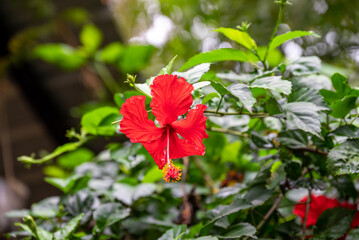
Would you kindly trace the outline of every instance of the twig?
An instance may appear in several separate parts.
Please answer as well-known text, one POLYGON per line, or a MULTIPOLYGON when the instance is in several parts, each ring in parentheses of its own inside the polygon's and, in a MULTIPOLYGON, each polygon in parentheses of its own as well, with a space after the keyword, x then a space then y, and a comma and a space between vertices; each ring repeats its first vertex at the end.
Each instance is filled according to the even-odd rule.
POLYGON ((211 190, 212 193, 215 187, 214 182, 211 178, 206 172, 203 168, 198 158, 196 157, 194 157, 194 162, 197 167, 200 171, 204 179, 206 184, 211 190))
MULTIPOLYGON (((283 197, 283 195, 281 192, 279 195, 272 206, 265 215, 262 219, 260 223, 256 227, 258 231, 261 227, 262 227, 272 214, 278 207, 283 197)), ((246 240, 250 238, 249 235, 242 240, 246 240)))
POLYGON ((249 135, 248 134, 233 130, 227 129, 218 128, 214 127, 211 127, 207 128, 208 131, 217 132, 225 133, 238 136, 243 137, 249 137, 249 135))
POLYGON ((321 150, 320 150, 313 148, 308 147, 306 148, 291 148, 289 149, 296 150, 306 152, 310 152, 315 153, 326 156, 328 155, 328 153, 321 150))
POLYGON ((309 214, 310 204, 312 200, 311 199, 311 191, 312 190, 308 189, 308 198, 306 202, 306 210, 304 219, 302 229, 303 234, 302 236, 302 240, 305 240, 306 238, 306 229, 308 214, 309 214))
POLYGON ((223 96, 221 96, 219 103, 215 112, 217 115, 218 112, 223 99, 223 96))
POLYGON ((263 59, 264 65, 264 69, 267 70, 266 60, 269 52, 269 49, 277 31, 279 26, 280 25, 282 20, 284 7, 286 4, 287 0, 280 0, 280 8, 277 21, 271 37, 263 59))

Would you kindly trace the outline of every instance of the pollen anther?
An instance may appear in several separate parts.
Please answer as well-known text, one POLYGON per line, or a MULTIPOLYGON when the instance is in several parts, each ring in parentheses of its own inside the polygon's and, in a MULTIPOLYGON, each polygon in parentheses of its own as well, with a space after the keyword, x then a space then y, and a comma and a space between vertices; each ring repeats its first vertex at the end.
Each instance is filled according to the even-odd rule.
POLYGON ((166 164, 162 170, 163 176, 163 178, 167 183, 171 181, 174 182, 176 182, 180 180, 182 175, 180 167, 178 167, 174 165, 172 160, 170 160, 169 163, 166 164))

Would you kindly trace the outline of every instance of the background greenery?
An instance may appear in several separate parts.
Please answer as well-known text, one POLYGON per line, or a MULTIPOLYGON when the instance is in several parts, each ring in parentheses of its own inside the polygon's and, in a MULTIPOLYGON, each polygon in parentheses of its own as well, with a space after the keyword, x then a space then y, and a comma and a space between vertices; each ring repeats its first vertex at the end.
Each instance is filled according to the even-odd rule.
MULTIPOLYGON (((33 0, 26 6, 33 10, 35 19, 47 19, 46 24, 38 24, 18 33, 10 42, 11 54, 1 62, 5 69, 24 61, 44 61, 66 71, 91 71, 101 82, 95 89, 95 101, 83 103, 72 112, 81 119, 79 124, 67 132, 70 142, 58 147, 50 154, 43 156, 22 156, 18 159, 27 165, 44 163, 45 181, 61 190, 62 196, 47 198, 26 210, 9 212, 8 217, 23 217, 23 221, 17 224, 21 230, 7 235, 25 239, 239 239, 305 239, 306 235, 318 239, 337 239, 347 233, 353 216, 344 218, 339 208, 331 214, 328 221, 320 221, 311 229, 306 229, 292 212, 293 207, 304 195, 312 192, 334 196, 342 201, 357 202, 356 176, 358 172, 359 142, 357 73, 358 58, 358 3, 350 1, 292 1, 292 5, 267 1, 111 1, 107 2, 120 36, 116 41, 106 41, 104 34, 83 8, 72 8, 58 13, 50 1, 33 0), (151 76, 172 72, 187 79, 197 89, 193 92, 194 102, 208 105, 208 137, 205 141, 206 156, 185 158, 182 163, 183 175, 181 183, 164 183, 160 171, 141 144, 131 144, 123 137, 119 139, 117 126, 110 123, 121 119, 119 110, 126 99, 134 95, 148 93, 151 76), (276 25, 279 9, 284 6, 285 10, 275 38, 271 37, 276 25), (89 143, 107 139, 101 150, 91 150, 89 143), (243 20, 252 23, 247 31, 232 30, 242 25, 243 20), (332 226, 337 226, 335 235, 330 230, 332 226), (167 35, 161 36, 168 29, 167 35)), ((355 239, 357 232, 354 228, 346 239, 355 239)))

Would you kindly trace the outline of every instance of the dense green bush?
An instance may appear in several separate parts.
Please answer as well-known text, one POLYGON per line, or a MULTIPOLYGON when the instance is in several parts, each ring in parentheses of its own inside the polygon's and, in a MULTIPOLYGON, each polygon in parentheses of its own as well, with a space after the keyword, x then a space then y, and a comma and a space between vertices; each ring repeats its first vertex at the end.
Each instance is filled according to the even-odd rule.
POLYGON ((33 56, 66 69, 75 69, 90 64, 102 74, 105 84, 113 93, 113 104, 95 108, 83 115, 79 132, 68 130, 67 137, 75 140, 57 148, 50 154, 37 159, 33 156, 22 156, 18 159, 27 165, 45 163, 46 182, 58 188, 63 192, 63 196, 47 198, 26 210, 9 212, 8 217, 23 217, 23 223, 16 223, 21 230, 7 235, 39 240, 64 239, 197 239, 205 240, 226 239, 305 239, 310 236, 314 239, 357 239, 358 231, 350 227, 356 212, 345 205, 357 202, 356 175, 359 171, 359 137, 358 104, 359 90, 349 86, 347 76, 335 72, 330 78, 321 73, 321 61, 317 56, 304 57, 288 62, 277 48, 286 42, 300 37, 317 38, 317 34, 305 31, 293 31, 276 35, 287 1, 281 0, 278 19, 268 45, 259 47, 249 33, 249 24, 244 23, 236 29, 219 27, 217 31, 238 44, 238 49, 224 48, 192 56, 178 71, 172 70, 174 57, 168 65, 159 71, 159 75, 170 74, 185 78, 195 88, 192 93, 194 104, 204 104, 208 107, 204 114, 208 117, 206 130, 209 136, 204 142, 206 150, 205 156, 190 156, 174 162, 182 167, 182 181, 177 183, 164 183, 160 170, 141 143, 119 142, 110 140, 121 134, 118 124, 122 117, 119 112, 126 100, 135 95, 146 95, 147 110, 150 110, 152 77, 143 83, 136 82, 136 77, 128 74, 127 81, 133 90, 122 92, 106 67, 108 63, 131 75, 146 66, 154 50, 152 46, 128 46, 118 43, 113 43, 101 48, 101 33, 93 24, 85 25, 80 35, 82 46, 75 48, 62 44, 41 44, 34 48, 33 56), (313 194, 334 196, 342 205, 324 211, 314 226, 307 226, 308 217, 312 212, 313 194), (88 142, 98 138, 105 138, 111 141, 102 152, 97 155, 85 147, 88 142), (293 207, 305 196, 309 197, 303 202, 305 209, 302 221, 293 213, 293 207), (226 61, 241 62, 241 72, 225 70, 219 62, 226 61))

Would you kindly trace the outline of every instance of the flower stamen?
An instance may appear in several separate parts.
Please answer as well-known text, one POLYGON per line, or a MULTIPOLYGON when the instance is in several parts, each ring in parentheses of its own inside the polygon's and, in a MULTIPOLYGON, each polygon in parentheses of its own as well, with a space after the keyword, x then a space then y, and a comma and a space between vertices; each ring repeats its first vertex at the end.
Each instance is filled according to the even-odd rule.
POLYGON ((163 178, 167 183, 171 181, 174 182, 176 182, 180 180, 182 175, 180 167, 175 166, 172 161, 170 158, 169 163, 166 164, 162 170, 163 176, 163 178))

